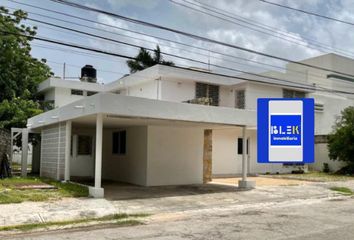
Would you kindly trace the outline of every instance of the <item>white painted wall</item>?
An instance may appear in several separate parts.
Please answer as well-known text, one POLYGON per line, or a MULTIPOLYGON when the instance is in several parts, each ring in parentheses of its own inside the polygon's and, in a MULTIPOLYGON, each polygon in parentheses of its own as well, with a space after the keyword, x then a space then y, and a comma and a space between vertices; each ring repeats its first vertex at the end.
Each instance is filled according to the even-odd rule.
POLYGON ((315 163, 313 164, 309 164, 309 168, 310 170, 321 171, 323 170, 323 164, 328 162, 331 173, 332 172, 334 172, 340 169, 346 165, 344 162, 338 161, 334 161, 329 159, 328 154, 327 144, 325 143, 320 143, 315 145, 315 163))
POLYGON ((220 86, 219 95, 219 106, 226 107, 234 108, 235 106, 235 91, 230 87, 220 86))
POLYGON ((282 91, 282 87, 277 87, 264 85, 251 83, 248 83, 246 87, 245 96, 246 94, 245 100, 246 98, 246 109, 250 109, 255 110, 257 109, 257 99, 260 98, 268 98, 272 97, 275 98, 279 98, 283 97, 282 91))
MULTIPOLYGON (((212 174, 215 176, 225 176, 240 175, 242 172, 242 155, 237 154, 237 139, 242 137, 242 128, 237 128, 235 129, 214 129, 212 135, 213 148, 212 151, 212 174)), ((290 172, 295 168, 291 167, 285 167, 281 164, 261 164, 257 163, 257 135, 255 130, 246 130, 246 137, 249 138, 249 155, 247 156, 248 162, 248 172, 252 174, 256 174, 258 173, 262 174, 269 173, 286 173, 290 172)))
POLYGON ((129 87, 126 90, 128 96, 132 96, 145 98, 154 99, 158 99, 159 94, 157 93, 159 92, 158 87, 158 80, 150 80, 152 81, 145 82, 141 84, 129 87))
POLYGON ((146 185, 147 159, 147 126, 135 126, 137 127, 132 127, 113 129, 105 129, 103 133, 103 151, 102 174, 103 179, 108 179, 118 181, 131 183, 139 185, 146 185), (126 130, 126 134, 127 139, 126 146, 126 154, 122 155, 112 154, 112 136, 113 132, 118 130, 126 130))
POLYGON ((147 178, 147 186, 167 185, 188 184, 199 184, 203 182, 203 152, 204 130, 200 128, 188 127, 184 128, 180 127, 160 126, 148 126, 148 155, 147 178))
POLYGON ((85 96, 76 95, 72 95, 71 93, 71 89, 69 88, 55 88, 55 107, 60 107, 68 104, 83 98, 85 96))
POLYGON ((162 79, 161 82, 161 99, 167 101, 178 102, 182 102, 196 98, 195 97, 195 82, 191 82, 174 80, 166 80, 162 79))

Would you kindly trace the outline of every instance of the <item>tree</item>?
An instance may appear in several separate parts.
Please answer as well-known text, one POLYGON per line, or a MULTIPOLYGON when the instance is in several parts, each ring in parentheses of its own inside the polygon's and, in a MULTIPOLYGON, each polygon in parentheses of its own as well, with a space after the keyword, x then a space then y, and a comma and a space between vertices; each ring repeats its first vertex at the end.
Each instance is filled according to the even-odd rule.
POLYGON ((354 167, 354 107, 350 106, 345 109, 341 112, 341 116, 337 120, 334 126, 334 130, 332 134, 328 136, 328 145, 329 155, 330 159, 335 160, 344 161, 349 165, 346 169, 353 173, 354 167))
POLYGON ((134 60, 129 60, 128 59, 127 64, 130 69, 130 72, 133 73, 147 68, 153 66, 157 64, 160 64, 170 66, 174 66, 174 63, 170 61, 164 61, 161 53, 160 48, 157 44, 155 51, 154 49, 154 54, 152 57, 151 53, 144 48, 141 48, 138 54, 135 58, 134 60))
POLYGON ((17 10, 11 13, 5 8, 0 6, 0 90, 0 127, 10 128, 13 127, 24 127, 26 119, 41 112, 36 97, 37 87, 39 83, 48 78, 52 74, 49 67, 45 63, 45 59, 37 60, 31 56, 31 47, 30 42, 36 34, 36 27, 29 27, 22 23, 27 18, 27 14, 21 10, 17 10))

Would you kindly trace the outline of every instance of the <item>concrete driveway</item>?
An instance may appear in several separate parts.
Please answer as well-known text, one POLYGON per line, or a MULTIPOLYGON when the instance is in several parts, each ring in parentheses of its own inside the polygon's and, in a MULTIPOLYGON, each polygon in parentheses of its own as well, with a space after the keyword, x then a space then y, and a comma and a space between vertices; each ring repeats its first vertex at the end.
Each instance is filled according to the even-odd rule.
MULTIPOLYGON (((160 193, 159 197, 121 199, 106 201, 113 210, 124 212, 140 212, 151 213, 155 214, 143 221, 144 225, 131 227, 111 228, 113 227, 97 228, 93 227, 82 229, 27 234, 19 236, 6 237, 12 239, 83 239, 87 240, 110 239, 142 239, 173 240, 186 239, 190 240, 201 239, 249 239, 256 240, 273 239, 277 240, 290 239, 296 240, 305 239, 353 239, 354 233, 354 199, 349 196, 344 196, 328 189, 332 185, 339 186, 343 183, 335 183, 312 183, 294 186, 269 186, 259 187, 255 190, 242 192, 236 191, 232 188, 221 188, 217 185, 213 186, 206 185, 204 190, 202 186, 195 186, 183 187, 179 192, 184 194, 171 194, 173 187, 168 187, 164 189, 154 189, 155 193, 160 193), (217 187, 220 191, 207 193, 208 189, 213 189, 217 187)), ((344 184, 354 189, 354 182, 345 182, 344 184)), ((80 204, 85 205, 84 199, 80 204)))

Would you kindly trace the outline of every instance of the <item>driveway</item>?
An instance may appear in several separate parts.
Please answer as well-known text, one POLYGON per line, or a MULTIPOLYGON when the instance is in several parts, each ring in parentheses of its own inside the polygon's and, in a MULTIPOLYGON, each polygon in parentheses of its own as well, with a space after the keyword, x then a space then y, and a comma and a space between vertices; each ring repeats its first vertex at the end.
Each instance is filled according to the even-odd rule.
MULTIPOLYGON (((250 191, 237 191, 236 186, 215 184, 199 185, 158 187, 148 188, 117 184, 105 185, 108 199, 64 199, 60 201, 53 202, 10 204, 0 206, 0 220, 3 219, 3 225, 9 225, 34 222, 72 220, 86 216, 95 217, 117 213, 149 213, 153 215, 145 220, 145 225, 134 227, 111 229, 104 229, 109 235, 104 234, 98 229, 86 229, 81 235, 76 231, 62 233, 57 231, 55 235, 43 233, 35 235, 34 239, 59 239, 63 238, 74 239, 100 239, 139 239, 140 235, 143 239, 215 239, 216 233, 226 239, 230 236, 241 236, 245 234, 241 239, 268 239, 266 238, 247 238, 247 231, 256 234, 278 237, 283 236, 289 230, 292 237, 302 231, 300 227, 313 231, 311 224, 315 224, 320 230, 326 231, 331 228, 345 227, 348 223, 354 224, 354 203, 352 198, 344 196, 329 189, 330 186, 346 186, 354 189, 354 181, 327 183, 308 183, 300 181, 301 185, 275 186, 262 186, 250 191), (283 235, 276 234, 279 229, 283 235), (165 238, 167 234, 174 237, 165 238), (332 216, 338 217, 337 221, 332 216)), ((32 235, 29 235, 27 239, 31 239, 32 235)), ((6 235, 1 234, 3 239, 6 235)))
MULTIPOLYGON (((254 199, 262 195, 257 191, 253 192, 241 192, 230 195, 226 193, 217 193, 212 196, 204 195, 205 202, 199 199, 199 204, 204 203, 206 206, 189 203, 190 208, 183 211, 167 211, 158 213, 147 219, 143 225, 131 227, 112 228, 92 228, 38 233, 18 236, 9 239, 37 239, 41 240, 64 239, 92 240, 107 239, 135 239, 162 240, 231 239, 247 239, 258 240, 263 239, 281 240, 285 239, 300 240, 319 239, 323 240, 342 239, 353 239, 354 233, 354 199, 350 197, 338 197, 321 194, 313 189, 320 186, 313 186, 305 185, 302 190, 296 186, 286 187, 287 191, 282 194, 281 190, 276 196, 265 199, 254 199), (243 197, 251 200, 244 203, 243 197), (244 195, 240 199, 237 195, 244 195), (223 204, 216 204, 217 200, 223 204), (287 198, 284 194, 290 194, 287 198), (213 202, 213 205, 208 205, 213 202)), ((260 192, 267 192, 267 195, 274 195, 274 190, 264 190, 260 192)), ((165 210, 177 209, 172 206, 165 206, 165 210)), ((195 196, 184 196, 186 200, 195 196)), ((168 202, 173 203, 167 197, 168 202)), ((125 202, 117 201, 117 204, 125 202)))

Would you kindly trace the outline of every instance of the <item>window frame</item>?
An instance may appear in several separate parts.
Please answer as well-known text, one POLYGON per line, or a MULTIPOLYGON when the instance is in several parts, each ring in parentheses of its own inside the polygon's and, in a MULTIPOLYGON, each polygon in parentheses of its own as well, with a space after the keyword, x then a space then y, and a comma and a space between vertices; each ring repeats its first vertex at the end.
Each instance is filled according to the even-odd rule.
POLYGON ((112 132, 112 154, 114 155, 123 156, 127 154, 127 131, 125 130, 118 130, 112 132), (117 135, 117 139, 115 139, 115 135, 117 135), (117 150, 116 151, 115 146, 117 146, 117 150), (120 141, 124 140, 123 141, 123 142, 120 141))

